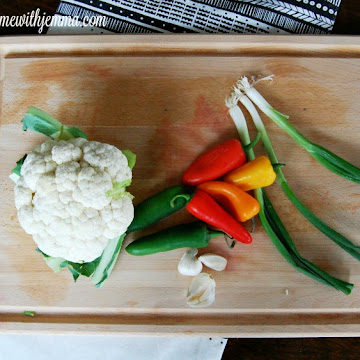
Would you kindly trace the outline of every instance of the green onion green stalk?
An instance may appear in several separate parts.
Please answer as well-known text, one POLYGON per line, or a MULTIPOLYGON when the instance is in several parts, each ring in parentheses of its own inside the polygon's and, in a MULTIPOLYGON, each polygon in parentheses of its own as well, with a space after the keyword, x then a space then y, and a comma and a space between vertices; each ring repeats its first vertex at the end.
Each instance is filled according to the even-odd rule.
MULTIPOLYGON (((332 276, 301 256, 298 251, 291 237, 273 206, 264 189, 256 189, 254 192, 256 198, 260 204, 259 218, 266 232, 275 246, 283 257, 295 268, 306 275, 322 283, 341 291, 346 294, 350 294, 353 288, 353 284, 348 283, 332 276)), ((239 134, 240 139, 243 145, 246 146, 251 143, 249 134, 245 118, 240 108, 237 104, 240 96, 236 94, 232 94, 226 101, 226 105, 228 106, 230 115, 232 118, 239 134)), ((255 154, 253 149, 249 149, 247 155, 249 160, 255 159, 255 154)))
MULTIPOLYGON (((290 187, 282 171, 281 167, 274 167, 274 171, 276 172, 279 183, 285 194, 305 218, 313 224, 316 228, 338 245, 358 260, 360 260, 360 247, 354 244, 344 236, 333 229, 321 220, 303 204, 299 198, 294 193, 290 187)), ((267 153, 272 164, 277 164, 278 160, 275 152, 268 135, 265 127, 254 105, 246 95, 237 92, 238 99, 244 106, 250 114, 257 130, 261 137, 267 153)))
MULTIPOLYGON (((258 106, 261 111, 265 114, 279 126, 291 137, 322 165, 334 173, 347 179, 360 184, 360 169, 330 151, 329 150, 310 141, 290 124, 287 116, 274 109, 254 87, 249 81, 247 77, 243 77, 237 82, 237 90, 244 92, 253 103, 258 106)), ((258 81, 272 79, 273 76, 269 76, 258 81)))

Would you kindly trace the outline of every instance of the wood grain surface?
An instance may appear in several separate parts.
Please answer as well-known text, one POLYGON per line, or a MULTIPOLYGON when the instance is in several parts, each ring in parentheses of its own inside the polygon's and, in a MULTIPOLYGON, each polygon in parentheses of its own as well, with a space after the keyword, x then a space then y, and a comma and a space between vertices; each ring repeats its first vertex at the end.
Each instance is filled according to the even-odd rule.
MULTIPOLYGON (((236 79, 243 74, 277 74, 274 84, 262 83, 258 87, 277 109, 291 115, 291 122, 314 141, 326 146, 353 163, 358 163, 359 122, 355 120, 360 110, 358 82, 354 81, 353 73, 360 73, 359 45, 356 39, 333 38, 319 39, 319 43, 335 52, 329 57, 320 56, 321 51, 310 53, 301 42, 317 43, 318 39, 303 37, 290 40, 280 37, 248 37, 242 42, 236 37, 191 36, 186 43, 190 51, 184 56, 179 55, 182 37, 128 36, 115 47, 113 36, 96 37, 46 37, 35 43, 28 38, 1 41, 2 67, 2 106, 0 140, 0 182, 2 190, 0 229, 1 258, 0 267, 1 311, 6 322, 4 326, 10 331, 22 330, 125 333, 190 334, 216 334, 224 336, 271 337, 360 334, 360 322, 358 285, 350 297, 321 285, 297 272, 286 263, 276 251, 259 224, 252 245, 239 245, 230 251, 221 240, 213 241, 207 250, 227 256, 229 263, 226 271, 214 274, 217 284, 217 300, 211 308, 191 310, 185 306, 184 296, 189 280, 177 274, 176 265, 182 250, 140 258, 123 253, 106 285, 99 291, 85 278, 73 284, 70 273, 52 274, 36 251, 32 240, 19 226, 13 204, 13 185, 7 177, 16 160, 31 149, 43 139, 41 135, 21 131, 20 120, 30 105, 44 109, 65 123, 80 127, 93 139, 133 150, 139 156, 131 189, 137 202, 163 188, 180 182, 182 172, 191 161, 205 149, 237 134, 223 103, 236 79), (278 42, 272 56, 262 57, 257 49, 253 54, 241 51, 251 43, 263 47, 260 40, 278 42), (146 40, 151 44, 151 51, 144 56, 136 45, 146 40), (37 312, 37 317, 24 319, 20 312, 31 309, 37 312), (352 51, 344 53, 343 48, 348 41, 352 42, 352 51), (282 51, 289 54, 298 46, 296 56, 282 56, 282 51), (108 53, 106 47, 112 50, 111 56, 99 56, 108 53), (58 56, 54 56, 55 47, 59 48, 58 56), (99 40, 99 51, 93 56, 99 40), (336 58, 337 43, 340 56, 336 58)), ((303 201, 324 220, 356 242, 360 209, 358 186, 339 178, 319 166, 275 125, 266 121, 281 162, 286 162, 285 174, 303 201)), ((276 185, 268 190, 276 208, 283 217, 303 256, 340 278, 360 284, 359 265, 302 219, 276 185)), ((185 211, 154 226, 153 230, 192 219, 185 211)))
MULTIPOLYGON (((229 339, 223 358, 224 360, 241 359, 262 359, 266 358, 277 359, 314 359, 318 360, 327 359, 357 359, 360 348, 360 343, 358 338, 307 338, 305 339, 229 339)), ((360 3, 356 0, 342 0, 338 16, 332 33, 337 34, 360 35, 360 3)), ((13 0, 0 2, 0 15, 19 15, 38 7, 50 14, 54 14, 58 4, 58 0, 28 0, 18 1, 13 0)), ((19 29, 0 29, 0 35, 25 34, 36 33, 36 30, 27 28, 21 28, 19 29)))

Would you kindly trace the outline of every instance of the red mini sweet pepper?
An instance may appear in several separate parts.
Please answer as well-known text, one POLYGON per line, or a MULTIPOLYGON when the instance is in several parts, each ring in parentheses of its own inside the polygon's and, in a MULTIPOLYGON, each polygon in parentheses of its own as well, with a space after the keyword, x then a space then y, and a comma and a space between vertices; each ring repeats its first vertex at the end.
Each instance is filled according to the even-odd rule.
POLYGON ((236 240, 243 243, 252 243, 252 238, 249 232, 236 220, 228 213, 208 194, 202 190, 197 190, 186 206, 186 208, 192 215, 210 225, 221 230, 232 237, 236 240))
POLYGON ((198 157, 183 174, 182 181, 184 185, 195 186, 206 181, 214 180, 239 167, 246 162, 246 156, 240 142, 236 139, 231 139, 213 147, 198 157))

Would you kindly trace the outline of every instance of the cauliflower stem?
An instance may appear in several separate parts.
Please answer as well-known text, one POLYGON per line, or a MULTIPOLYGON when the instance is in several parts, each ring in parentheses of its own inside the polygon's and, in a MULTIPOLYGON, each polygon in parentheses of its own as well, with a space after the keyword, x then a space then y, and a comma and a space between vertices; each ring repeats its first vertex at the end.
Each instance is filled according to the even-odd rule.
POLYGON ((121 250, 123 241, 127 233, 123 233, 117 240, 117 238, 110 240, 102 255, 91 262, 83 263, 77 263, 71 262, 59 257, 52 257, 47 255, 37 248, 36 251, 42 254, 47 265, 56 273, 60 272, 62 269, 67 268, 72 274, 75 283, 80 276, 91 277, 92 281, 96 287, 102 287, 107 279, 110 275, 116 263, 121 250))
POLYGON ((104 250, 102 256, 94 261, 99 260, 96 264, 95 270, 92 276, 92 281, 96 287, 102 287, 105 281, 111 273, 117 261, 122 245, 124 239, 127 233, 125 233, 119 237, 119 239, 112 239, 104 250))
POLYGON ((87 139, 86 134, 79 129, 74 127, 69 128, 53 117, 49 114, 44 111, 34 107, 30 107, 22 120, 23 124, 23 130, 25 131, 28 129, 37 132, 54 139, 67 140, 73 138, 82 138, 87 139))
POLYGON ((76 263, 68 261, 63 258, 59 257, 52 257, 47 255, 38 248, 35 250, 42 254, 47 265, 56 273, 60 272, 62 269, 67 268, 72 274, 75 282, 79 277, 80 275, 84 276, 89 277, 93 274, 97 267, 100 261, 101 257, 98 258, 91 262, 83 263, 76 263))

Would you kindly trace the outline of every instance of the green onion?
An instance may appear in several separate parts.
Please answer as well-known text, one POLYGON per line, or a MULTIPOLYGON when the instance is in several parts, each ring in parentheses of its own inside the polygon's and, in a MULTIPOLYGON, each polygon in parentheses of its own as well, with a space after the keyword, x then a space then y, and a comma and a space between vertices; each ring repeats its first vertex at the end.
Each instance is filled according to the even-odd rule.
MULTIPOLYGON (((271 202, 263 189, 255 189, 255 196, 260 204, 259 218, 266 232, 275 246, 283 257, 295 268, 306 275, 322 283, 341 291, 346 294, 350 294, 354 285, 335 278, 307 260, 301 257, 292 239, 280 218, 273 207, 271 202)), ((226 104, 229 108, 229 113, 233 120, 238 131, 241 142, 246 146, 251 143, 249 134, 245 118, 237 103, 242 94, 232 94, 232 96, 226 100, 226 104)), ((255 154, 252 148, 247 153, 249 161, 255 159, 255 154)))
MULTIPOLYGON (((260 110, 264 113, 279 126, 323 166, 336 174, 354 182, 360 183, 360 169, 330 151, 329 150, 310 141, 290 124, 287 116, 274 109, 253 86, 249 81, 247 77, 242 77, 237 84, 237 89, 244 92, 249 97, 252 102, 258 106, 260 110)), ((270 76, 259 80, 259 81, 263 80, 272 79, 273 76, 270 76)))
MULTIPOLYGON (((284 192, 290 200, 305 218, 311 222, 314 226, 338 245, 358 260, 360 260, 360 247, 354 244, 344 236, 333 229, 321 220, 307 208, 295 194, 290 187, 282 171, 281 167, 274 167, 274 171, 276 172, 278 180, 284 192)), ((239 101, 243 104, 250 114, 257 130, 260 134, 266 151, 270 160, 273 164, 279 163, 277 157, 268 135, 265 127, 255 107, 246 95, 238 93, 239 101)))

